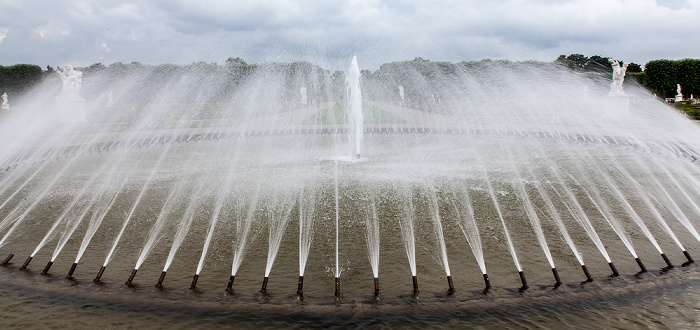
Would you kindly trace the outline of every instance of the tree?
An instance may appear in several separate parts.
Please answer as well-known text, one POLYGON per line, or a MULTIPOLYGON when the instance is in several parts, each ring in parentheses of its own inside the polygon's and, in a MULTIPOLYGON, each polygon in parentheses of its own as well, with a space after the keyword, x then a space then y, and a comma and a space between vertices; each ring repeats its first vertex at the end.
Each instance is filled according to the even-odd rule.
POLYGON ((0 91, 10 94, 19 95, 23 94, 43 80, 44 74, 42 68, 36 65, 24 64, 16 64, 11 66, 0 66, 0 91))
POLYGON ((672 97, 676 95, 676 84, 680 84, 684 95, 689 95, 691 94, 700 95, 700 60, 696 59, 670 60, 662 59, 651 61, 645 64, 644 72, 645 76, 643 82, 645 86, 658 95, 664 97, 672 97))

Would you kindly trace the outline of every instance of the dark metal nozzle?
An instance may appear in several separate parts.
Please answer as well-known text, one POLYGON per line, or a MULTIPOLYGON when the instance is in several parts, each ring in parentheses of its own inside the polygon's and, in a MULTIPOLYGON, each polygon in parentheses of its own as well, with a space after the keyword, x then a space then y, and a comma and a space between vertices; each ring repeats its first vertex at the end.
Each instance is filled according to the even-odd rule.
POLYGON ((78 264, 77 262, 74 262, 71 267, 67 275, 66 274, 66 279, 72 280, 73 278, 73 276, 72 276, 78 264))
POLYGON ((269 277, 264 277, 264 278, 260 292, 260 293, 264 294, 266 293, 266 289, 268 282, 269 277))
POLYGON ((609 266, 612 272, 611 276, 614 277, 618 277, 619 275, 619 273, 616 268, 612 262, 608 262, 609 266))
POLYGON ((583 282, 593 282, 594 280, 588 270, 586 266, 582 264, 581 267, 584 272, 584 273, 586 277, 586 281, 583 282))
POLYGON ((522 286, 520 289, 520 291, 528 290, 529 286, 526 279, 523 271, 519 271, 519 275, 522 285, 522 286))
POLYGON ((132 282, 138 270, 138 269, 134 268, 128 279, 125 283, 124 285, 129 287, 132 286, 132 282))
POLYGON ((195 274, 193 278, 193 280, 189 289, 190 290, 195 290, 196 286, 199 276, 198 274, 195 274))
POLYGON ((413 276, 412 278, 413 284, 413 295, 418 295, 419 293, 417 278, 417 276, 413 276))
POLYGON ((448 294, 454 294, 455 292, 455 290, 452 278, 451 276, 447 276, 448 284, 448 294))
POLYGON ((647 270, 646 268, 640 259, 640 258, 636 257, 635 260, 640 268, 640 272, 638 273, 643 273, 647 272, 647 270))
POLYGON ((488 274, 484 273, 483 275, 484 283, 485 281, 485 286, 484 293, 485 293, 492 289, 491 286, 488 274))
POLYGON ((163 287, 163 282, 166 275, 166 271, 162 271, 162 272, 156 285, 154 286, 159 289, 163 287))
POLYGON ((298 288, 297 293, 299 296, 303 295, 303 275, 300 275, 298 281, 298 288))
POLYGON ((335 296, 336 298, 340 298, 341 293, 340 288, 340 279, 339 277, 335 277, 335 296))
POLYGON ((374 295, 377 296, 378 296, 380 292, 379 289, 379 280, 376 276, 374 279, 374 295))
POLYGON ((557 288, 563 284, 561 280, 558 272, 556 268, 552 268, 552 272, 554 276, 555 280, 555 282, 554 287, 557 288))
POLYGON ((236 275, 231 275, 229 281, 225 290, 227 292, 233 292, 232 286, 234 282, 235 276, 236 275))
POLYGON ((693 263, 694 263, 694 261, 692 257, 690 255, 685 249, 683 252, 683 253, 687 260, 686 262, 681 265, 683 266, 687 266, 693 263))
POLYGON ((102 265, 104 266, 101 266, 100 270, 99 270, 97 275, 93 281, 93 282, 98 283, 99 283, 104 272, 106 268, 106 266, 102 265))
POLYGON ((661 256, 666 263, 668 269, 673 268, 674 266, 669 259, 665 254, 666 253, 661 253, 661 256))
POLYGON ((7 266, 12 258, 14 257, 14 254, 9 254, 7 258, 4 260, 2 264, 3 266, 7 266))
POLYGON ((33 257, 31 256, 29 257, 28 257, 21 267, 18 269, 22 270, 26 270, 29 263, 32 261, 33 257))
POLYGON ((41 275, 47 275, 49 270, 51 267, 53 263, 53 261, 49 261, 41 273, 41 275))

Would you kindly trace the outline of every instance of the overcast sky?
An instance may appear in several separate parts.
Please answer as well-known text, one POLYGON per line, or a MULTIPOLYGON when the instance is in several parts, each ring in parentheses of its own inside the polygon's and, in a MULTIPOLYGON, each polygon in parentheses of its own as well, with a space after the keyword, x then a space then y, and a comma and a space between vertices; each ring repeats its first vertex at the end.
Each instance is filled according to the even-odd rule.
POLYGON ((580 53, 587 56, 600 55, 643 65, 651 59, 700 58, 700 0, 399 0, 391 1, 369 0, 310 0, 306 1, 262 0, 157 0, 150 1, 0 0, 0 65, 23 63, 37 64, 43 67, 70 64, 84 66, 94 63, 137 62, 152 64, 168 63, 185 64, 200 61, 222 63, 229 57, 239 57, 250 63, 275 61, 284 62, 306 60, 332 70, 344 70, 355 54, 362 69, 376 70, 380 64, 422 57, 435 61, 452 61, 496 59, 553 61, 560 54, 580 53))

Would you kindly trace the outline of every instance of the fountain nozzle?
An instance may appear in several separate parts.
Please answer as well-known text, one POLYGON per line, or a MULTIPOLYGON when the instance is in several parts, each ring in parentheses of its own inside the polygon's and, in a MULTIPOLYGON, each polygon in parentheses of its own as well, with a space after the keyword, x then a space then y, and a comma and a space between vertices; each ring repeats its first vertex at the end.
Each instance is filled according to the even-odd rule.
POLYGON ((162 271, 162 272, 156 285, 155 284, 155 288, 161 289, 163 286, 163 282, 166 275, 166 271, 162 271))
POLYGON ((379 289, 379 281, 378 277, 375 277, 374 280, 374 292, 375 298, 377 295, 378 297, 380 292, 379 289))
POLYGON ((73 280, 73 276, 72 276, 78 264, 77 262, 74 262, 71 267, 67 275, 66 274, 66 279, 73 280))
POLYGON ((450 295, 455 293, 455 290, 452 278, 451 276, 447 276, 448 284, 448 292, 446 293, 450 294, 450 295))
POLYGON ((236 275, 231 275, 229 281, 225 290, 227 292, 233 292, 232 286, 234 282, 235 276, 236 275))
POLYGON ((339 277, 335 277, 335 296, 336 298, 340 298, 341 293, 340 288, 340 279, 339 277))
POLYGON ((29 257, 28 257, 21 267, 18 269, 22 270, 26 270, 29 263, 32 261, 33 257, 31 256, 29 257))
POLYGON ((264 294, 268 293, 266 291, 266 289, 268 282, 269 277, 264 277, 264 278, 260 292, 260 293, 264 294))
POLYGON ((104 266, 101 266, 100 270, 99 270, 97 275, 93 281, 95 283, 99 283, 102 276, 106 268, 106 266, 102 265, 104 266))
POLYGON ((486 293, 492 289, 489 278, 488 274, 484 273, 483 276, 483 277, 485 284, 484 293, 486 293))
POLYGON ((134 268, 128 279, 123 286, 130 287, 132 286, 132 282, 138 270, 137 268, 134 268))
POLYGON ((638 273, 643 273, 647 272, 647 270, 646 268, 640 259, 640 258, 636 257, 635 260, 640 268, 640 272, 638 273))
POLYGON ((612 262, 608 262, 609 266, 612 272, 611 276, 614 277, 618 277, 619 275, 619 273, 616 268, 612 262))
POLYGON ((683 266, 687 266, 693 263, 694 263, 694 261, 692 257, 690 255, 685 249, 683 252, 683 253, 687 260, 686 262, 681 265, 683 266))
POLYGON ((49 261, 42 272, 41 271, 41 275, 48 275, 48 272, 53 263, 53 261, 49 261))
POLYGON ((529 289, 529 284, 528 286, 527 281, 526 279, 523 271, 519 271, 519 276, 521 280, 522 286, 519 290, 521 291, 525 291, 525 290, 529 289))
POLYGON ((666 263, 668 269, 674 268, 674 266, 669 259, 665 254, 666 253, 661 253, 661 256, 666 263))
POLYGON ((583 282, 593 282, 594 280, 588 270, 586 266, 582 264, 581 267, 584 272, 585 275, 587 279, 583 282))
POLYGON ((193 278, 193 280, 189 289, 190 290, 195 290, 196 286, 199 276, 199 274, 195 274, 193 278))
POLYGON ((2 264, 3 266, 7 266, 12 258, 14 257, 14 254, 9 254, 7 258, 4 260, 2 264))
POLYGON ((419 293, 418 285, 417 276, 413 276, 412 278, 413 286, 413 295, 418 295, 419 293))
POLYGON ((553 266, 552 270, 555 280, 554 288, 557 288, 563 284, 561 280, 558 272, 556 268, 554 267, 553 266))
POLYGON ((300 275, 298 281, 298 287, 297 294, 300 296, 304 295, 303 294, 303 275, 300 275))

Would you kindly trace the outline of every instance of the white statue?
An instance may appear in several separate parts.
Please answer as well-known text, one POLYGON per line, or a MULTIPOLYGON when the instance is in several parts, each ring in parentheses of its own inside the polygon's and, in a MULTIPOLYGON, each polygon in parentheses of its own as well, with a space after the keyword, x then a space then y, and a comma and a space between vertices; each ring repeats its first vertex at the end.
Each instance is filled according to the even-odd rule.
POLYGON ((65 65, 63 71, 56 70, 63 82, 62 95, 67 96, 78 97, 78 94, 81 88, 82 72, 77 70, 73 69, 71 65, 65 65))
POLYGON ((6 92, 2 95, 2 104, 1 106, 2 110, 9 110, 8 96, 6 92))
POLYGON ((303 86, 300 88, 301 100, 302 105, 306 105, 308 104, 307 91, 305 87, 303 86))
POLYGON ((681 92, 681 85, 679 84, 677 84, 677 93, 675 97, 675 102, 679 102, 683 101, 683 94, 681 92))
POLYGON ((622 86, 627 68, 629 63, 624 63, 621 67, 619 62, 613 59, 609 59, 613 70, 613 77, 610 90, 609 95, 625 95, 622 86))

